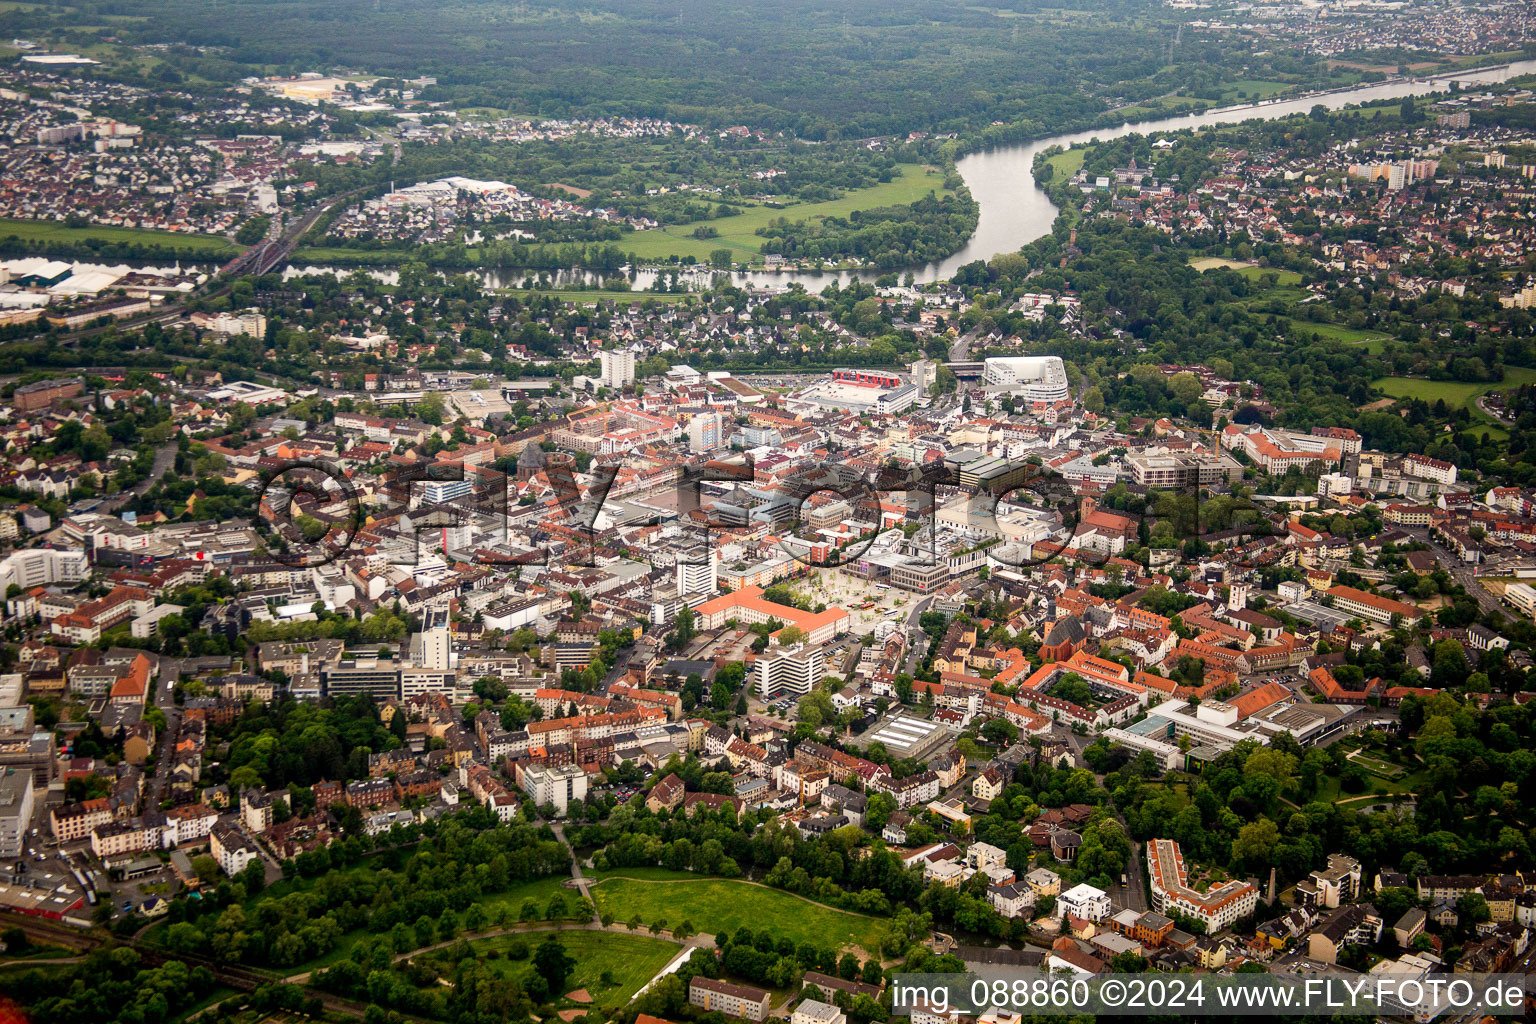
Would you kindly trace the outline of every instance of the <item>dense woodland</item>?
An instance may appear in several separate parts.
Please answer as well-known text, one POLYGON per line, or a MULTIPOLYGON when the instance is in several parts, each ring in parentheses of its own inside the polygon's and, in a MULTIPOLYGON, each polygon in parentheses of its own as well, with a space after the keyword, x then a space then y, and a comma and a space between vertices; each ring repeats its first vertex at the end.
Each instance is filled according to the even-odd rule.
POLYGON ((769 6, 711 0, 556 0, 518 7, 488 0, 428 4, 417 0, 345 0, 325 5, 261 0, 81 0, 67 9, 19 8, 0 16, 0 31, 24 37, 50 31, 63 45, 86 46, 97 37, 75 26, 106 22, 125 43, 186 44, 160 52, 163 65, 145 81, 231 84, 252 73, 296 73, 339 66, 401 79, 433 75, 439 82, 421 95, 428 100, 542 116, 655 116, 715 126, 746 124, 819 140, 953 130, 989 143, 1066 128, 1118 123, 1112 109, 1164 97, 1162 110, 1174 111, 1237 98, 1226 83, 1257 79, 1308 86, 1360 80, 1361 73, 1329 68, 1320 58, 1250 44, 1243 38, 1178 33, 1177 17, 1152 0, 1007 0, 987 6, 939 6, 920 0, 827 2, 799 0, 769 6))

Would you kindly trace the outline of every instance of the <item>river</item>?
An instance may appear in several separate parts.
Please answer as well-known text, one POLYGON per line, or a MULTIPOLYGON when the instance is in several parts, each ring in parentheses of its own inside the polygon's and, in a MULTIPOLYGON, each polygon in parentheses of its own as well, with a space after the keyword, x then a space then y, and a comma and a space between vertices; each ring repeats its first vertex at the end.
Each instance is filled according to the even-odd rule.
MULTIPOLYGON (((920 284, 950 279, 965 264, 1017 250, 1049 232, 1058 212, 1045 191, 1033 181, 1033 165, 1037 155, 1048 148, 1139 134, 1162 134, 1261 118, 1270 119, 1306 112, 1320 104, 1332 110, 1380 100, 1447 92, 1453 79, 1465 85, 1488 85, 1536 73, 1536 60, 1524 60, 1497 67, 1421 78, 1402 79, 1356 88, 1209 110, 1201 113, 1124 124, 1119 127, 1069 133, 972 153, 957 161, 957 169, 979 206, 978 226, 961 250, 941 261, 894 271, 903 277, 910 272, 920 284)), ((798 271, 747 271, 731 275, 739 285, 781 290, 796 282, 816 293, 833 281, 846 283, 854 278, 870 281, 889 271, 830 272, 798 271)), ((515 287, 529 275, 527 271, 479 271, 488 288, 515 287)), ((592 278, 581 271, 564 271, 547 275, 554 286, 568 286, 592 278)), ((659 271, 644 268, 632 276, 635 290, 649 289, 659 271)), ((707 286, 714 275, 707 270, 684 272, 683 281, 707 286)), ((298 267, 287 270, 288 275, 310 272, 348 273, 343 267, 298 267)), ((393 280, 394 271, 373 271, 388 282, 393 280)))

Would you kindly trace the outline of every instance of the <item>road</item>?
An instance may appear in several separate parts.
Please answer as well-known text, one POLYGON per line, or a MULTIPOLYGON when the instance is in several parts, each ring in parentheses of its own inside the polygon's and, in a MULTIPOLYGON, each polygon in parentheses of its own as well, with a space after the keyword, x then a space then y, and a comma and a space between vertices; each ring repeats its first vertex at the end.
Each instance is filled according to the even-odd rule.
POLYGON ((909 648, 903 670, 907 675, 912 675, 919 659, 928 644, 928 638, 918 625, 919 618, 931 605, 934 599, 930 596, 916 603, 912 608, 904 624, 910 637, 916 631, 916 638, 909 648))
POLYGON ((1483 587, 1471 565, 1462 561, 1431 537, 1428 530, 1423 528, 1409 528, 1404 530, 1416 539, 1427 543, 1436 560, 1457 583, 1461 584, 1485 612, 1497 612, 1504 615, 1509 614, 1497 598, 1483 587))
POLYGON ((1475 399, 1475 403, 1478 409, 1494 419, 1498 422, 1507 425, 1512 424, 1514 421, 1502 413, 1488 407, 1485 403, 1487 396, 1482 394, 1475 399))
POLYGON ((164 474, 172 467, 179 447, 175 442, 167 442, 156 449, 152 467, 146 478, 130 489, 104 501, 96 510, 104 514, 111 514, 135 497, 140 496, 161 479, 164 474))

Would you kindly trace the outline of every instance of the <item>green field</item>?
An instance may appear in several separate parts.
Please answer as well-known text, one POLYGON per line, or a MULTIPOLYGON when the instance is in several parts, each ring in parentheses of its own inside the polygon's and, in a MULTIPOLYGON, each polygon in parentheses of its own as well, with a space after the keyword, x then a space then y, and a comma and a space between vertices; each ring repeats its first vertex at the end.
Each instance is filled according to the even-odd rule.
POLYGON ((1477 407, 1474 401, 1479 396, 1496 391, 1509 390, 1523 385, 1536 383, 1536 369, 1507 367, 1502 382, 1431 381, 1419 378, 1391 377, 1380 378, 1372 383, 1389 396, 1396 398, 1422 399, 1431 405, 1442 398, 1449 408, 1468 407, 1473 417, 1472 432, 1479 435, 1486 431, 1494 441, 1509 437, 1507 430, 1493 418, 1477 407))
POLYGON ((1330 323, 1299 320, 1292 318, 1279 318, 1291 335, 1309 338, 1314 334, 1323 339, 1363 346, 1370 354, 1380 354, 1389 336, 1379 333, 1330 323))
POLYGON ((944 173, 915 164, 899 164, 901 174, 889 182, 852 192, 835 200, 810 204, 790 203, 778 209, 763 205, 747 207, 739 214, 723 219, 671 226, 625 235, 617 244, 626 252, 632 252, 643 260, 663 260, 672 256, 691 257, 706 263, 715 249, 731 249, 735 262, 761 262, 760 239, 754 232, 780 216, 796 221, 848 216, 855 211, 914 202, 932 192, 940 198, 951 193, 943 188, 944 173), (692 233, 702 222, 720 231, 718 238, 694 239, 692 233))
POLYGON ((1401 778, 1408 770, 1403 766, 1358 752, 1349 755, 1350 759, 1361 765, 1371 774, 1383 779, 1394 780, 1401 778))
POLYGON ((1233 270, 1242 276, 1257 282, 1266 274, 1273 275, 1277 280, 1273 287, 1286 288, 1295 288, 1302 283, 1302 276, 1297 272, 1276 268, 1266 267, 1253 263, 1212 256, 1190 258, 1189 264, 1192 268, 1202 273, 1217 268, 1225 268, 1233 270))
POLYGON ((744 927, 769 930, 800 943, 856 945, 866 950, 875 949, 884 923, 880 919, 829 908, 781 891, 734 880, 707 878, 687 878, 675 882, 610 876, 591 889, 599 911, 623 923, 637 915, 646 926, 661 918, 674 925, 687 921, 700 932, 716 933, 744 927))
MULTIPOLYGON (((515 885, 504 892, 483 895, 477 901, 488 918, 486 929, 498 927, 497 918, 504 911, 506 924, 518 924, 524 901, 532 899, 537 907, 537 921, 546 920, 546 910, 550 897, 557 892, 566 894, 567 910, 561 919, 576 919, 579 891, 563 886, 569 875, 551 875, 515 885)), ((347 957, 358 942, 371 934, 365 927, 342 935, 334 949, 310 962, 279 969, 287 975, 307 972, 330 966, 347 957)), ((284 878, 245 902, 247 913, 254 913, 256 907, 265 900, 281 897, 310 888, 313 880, 284 878)), ((361 874, 376 870, 384 864, 384 859, 378 856, 367 858, 357 866, 347 869, 347 873, 361 874)), ((151 944, 161 944, 170 923, 162 920, 149 929, 144 938, 151 944)))
POLYGON ((105 226, 93 226, 76 228, 53 222, 0 219, 0 238, 15 236, 25 241, 47 243, 78 243, 96 241, 109 243, 172 247, 211 257, 233 257, 241 248, 223 237, 105 226))
MULTIPOLYGON (((531 932, 471 941, 471 947, 479 958, 493 952, 504 955, 486 961, 500 977, 523 981, 532 971, 531 958, 508 960, 504 954, 514 941, 525 942, 530 952, 553 934, 578 963, 567 983, 567 992, 586 989, 593 1006, 616 1007, 628 1002, 636 992, 669 963, 682 947, 678 944, 649 936, 596 931, 566 930, 554 932, 531 932), (605 985, 603 978, 606 972, 611 983, 605 985)), ((439 958, 439 953, 422 954, 419 959, 432 964, 439 958)))
POLYGON ((1086 156, 1087 150, 1081 147, 1076 147, 1053 155, 1045 161, 1054 168, 1054 180, 1068 180, 1081 168, 1086 156))
POLYGON ((1223 89, 1222 102, 1226 104, 1255 101, 1268 98, 1292 88, 1293 84, 1283 82, 1247 79, 1224 83, 1223 89))

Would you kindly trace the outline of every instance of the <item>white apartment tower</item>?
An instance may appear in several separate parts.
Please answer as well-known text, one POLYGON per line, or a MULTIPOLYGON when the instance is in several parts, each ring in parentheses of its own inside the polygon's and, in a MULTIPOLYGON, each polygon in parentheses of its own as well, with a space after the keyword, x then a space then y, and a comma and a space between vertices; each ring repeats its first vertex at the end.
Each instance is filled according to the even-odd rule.
POLYGON ((706 452, 724 446, 725 439, 722 416, 717 412, 708 412, 695 415, 690 421, 688 426, 690 451, 696 453, 706 452))
POLYGON ((755 664, 759 696, 766 701, 788 694, 800 696, 808 693, 820 683, 824 673, 823 653, 819 645, 800 644, 789 648, 771 648, 762 655, 755 664))
POLYGON ((709 597, 717 591, 717 567, 712 551, 706 548, 697 548, 682 555, 675 566, 677 593, 685 604, 693 604, 692 598, 696 596, 709 597))
POLYGON ((634 352, 627 350, 604 350, 599 352, 601 372, 599 379, 603 385, 613 388, 619 388, 635 381, 635 367, 634 352))

